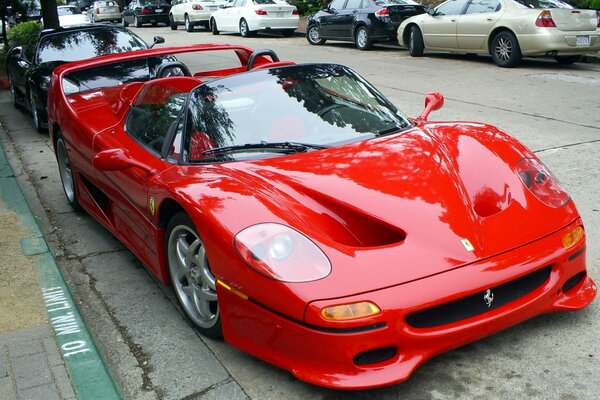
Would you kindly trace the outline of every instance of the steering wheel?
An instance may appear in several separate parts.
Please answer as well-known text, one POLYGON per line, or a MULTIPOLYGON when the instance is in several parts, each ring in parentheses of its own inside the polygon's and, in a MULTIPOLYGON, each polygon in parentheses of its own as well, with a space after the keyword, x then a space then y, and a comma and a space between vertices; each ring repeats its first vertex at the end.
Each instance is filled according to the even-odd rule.
POLYGON ((322 117, 326 114, 336 109, 344 107, 344 105, 338 104, 332 104, 330 105, 325 107, 318 111, 317 115, 320 117, 322 117))
POLYGON ((178 61, 172 61, 164 63, 159 65, 156 71, 155 76, 157 78, 162 78, 170 76, 181 76, 178 74, 171 74, 169 73, 171 69, 175 69, 177 68, 181 71, 184 76, 190 77, 192 76, 188 68, 182 62, 178 61))
POLYGON ((261 50, 257 50, 252 53, 248 60, 247 66, 247 70, 249 71, 253 69, 256 59, 261 56, 269 56, 272 60, 274 62, 279 62, 280 60, 279 58, 273 50, 267 49, 259 49, 261 50))

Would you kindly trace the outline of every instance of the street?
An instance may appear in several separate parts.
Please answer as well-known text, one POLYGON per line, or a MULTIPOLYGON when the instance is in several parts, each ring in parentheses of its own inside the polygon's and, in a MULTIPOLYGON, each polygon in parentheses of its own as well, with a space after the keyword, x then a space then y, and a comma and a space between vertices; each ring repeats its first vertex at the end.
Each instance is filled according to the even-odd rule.
MULTIPOLYGON (((303 383, 289 374, 219 341, 208 340, 195 332, 178 310, 172 290, 157 283, 134 256, 88 215, 71 211, 64 196, 54 156, 47 134, 37 134, 27 111, 14 111, 6 90, 0 93, 0 139, 31 207, 119 391, 126 399, 251 399, 255 400, 414 399, 596 399, 600 390, 600 304, 598 300, 582 311, 542 316, 488 338, 447 353, 428 362, 404 383, 381 389, 353 392, 328 390, 303 383)), ((525 59, 520 67, 512 69, 497 68, 490 57, 428 53, 422 58, 411 58, 405 49, 389 46, 377 46, 371 51, 358 51, 352 43, 330 43, 311 47, 304 37, 257 36, 249 39, 227 33, 216 36, 198 27, 193 33, 161 27, 131 28, 150 44, 154 35, 165 36, 165 46, 198 43, 239 43, 255 49, 273 48, 282 60, 301 62, 332 62, 349 65, 381 91, 408 116, 420 115, 427 92, 441 92, 446 104, 429 119, 479 121, 496 125, 529 146, 550 168, 572 196, 586 225, 588 271, 593 278, 600 281, 600 61, 563 66, 550 59, 525 59)))

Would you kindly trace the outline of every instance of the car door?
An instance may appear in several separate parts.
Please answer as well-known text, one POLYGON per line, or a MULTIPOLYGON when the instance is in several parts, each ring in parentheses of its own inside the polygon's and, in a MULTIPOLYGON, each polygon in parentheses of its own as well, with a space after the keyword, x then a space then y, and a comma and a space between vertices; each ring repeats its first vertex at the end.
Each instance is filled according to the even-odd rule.
POLYGON ((465 13, 459 16, 457 27, 457 39, 459 48, 467 50, 484 50, 487 46, 487 39, 499 18, 503 14, 504 10, 499 0, 471 0, 465 13))
POLYGON ((26 86, 28 73, 31 67, 31 62, 27 55, 23 46, 17 46, 9 51, 7 55, 7 62, 6 66, 8 75, 10 78, 11 83, 16 90, 24 96, 26 92, 26 86))
POLYGON ((449 0, 437 7, 434 11, 433 15, 428 15, 425 20, 422 26, 423 36, 425 47, 429 49, 458 49, 457 34, 457 23, 460 15, 466 7, 468 0, 449 0))
POLYGON ((340 14, 344 8, 346 0, 333 0, 326 9, 323 10, 325 14, 320 19, 321 37, 338 37, 338 32, 342 29, 337 25, 341 24, 342 20, 340 14))
POLYGON ((225 31, 237 30, 237 27, 234 28, 233 23, 233 18, 232 14, 234 10, 238 1, 232 0, 227 3, 223 9, 219 11, 219 12, 216 16, 217 25, 220 30, 227 30, 225 31))
POLYGON ((347 0, 347 1, 344 7, 340 12, 338 17, 340 22, 336 25, 336 35, 341 38, 352 39, 354 35, 354 24, 360 10, 362 0, 347 0))
POLYGON ((183 23, 184 19, 185 12, 190 8, 190 1, 188 0, 179 0, 174 3, 174 5, 171 9, 173 16, 174 20, 179 23, 183 23))

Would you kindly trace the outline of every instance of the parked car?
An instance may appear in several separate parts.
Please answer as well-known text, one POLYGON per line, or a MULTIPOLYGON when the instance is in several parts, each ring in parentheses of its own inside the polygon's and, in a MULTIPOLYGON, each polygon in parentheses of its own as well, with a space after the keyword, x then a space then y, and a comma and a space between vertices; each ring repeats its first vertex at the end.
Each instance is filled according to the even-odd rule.
POLYGON ((225 1, 205 0, 173 0, 169 16, 170 26, 172 30, 176 30, 179 25, 184 25, 186 31, 190 32, 194 31, 194 27, 199 25, 203 26, 207 29, 209 29, 210 16, 222 6, 227 3, 225 1))
POLYGON ((32 21, 41 21, 42 17, 41 10, 41 6, 38 0, 20 0, 16 10, 17 14, 9 18, 9 23, 13 25, 23 22, 32 21))
POLYGON ((211 17, 210 21, 210 26, 213 34, 217 35, 221 32, 234 32, 239 33, 244 37, 248 37, 253 35, 259 31, 279 31, 285 36, 292 36, 299 25, 299 13, 296 7, 290 5, 283 0, 230 0, 224 7, 214 12, 211 17))
POLYGON ((59 19, 59 23, 61 27, 73 25, 84 24, 89 23, 90 21, 87 15, 80 12, 76 6, 68 5, 66 6, 57 6, 58 17, 59 19))
POLYGON ((95 1, 88 10, 89 20, 94 23, 103 21, 116 22, 120 22, 122 19, 120 8, 118 4, 114 1, 110 0, 104 0, 100 1, 95 1))
POLYGON ((140 27, 144 24, 151 24, 155 26, 159 23, 163 23, 169 26, 169 14, 171 6, 170 4, 163 0, 134 0, 123 10, 122 17, 122 23, 126 28, 129 24, 133 24, 136 27, 140 27))
POLYGON ((519 65, 524 57, 554 57, 560 64, 568 64, 578 61, 583 54, 592 54, 600 51, 600 12, 593 10, 579 10, 560 0, 448 0, 426 14, 413 17, 404 21, 397 31, 399 43, 408 47, 409 53, 415 57, 423 56, 424 50, 430 50, 491 55, 494 62, 501 67, 513 67, 519 65))
POLYGON ((409 17, 426 12, 427 8, 411 0, 334 0, 322 10, 309 16, 307 20, 307 33, 306 38, 311 45, 319 45, 330 39, 334 40, 353 41, 359 50, 368 50, 374 42, 385 41, 396 41, 396 32, 401 22, 409 17))
MULTIPOLYGON (((66 62, 75 61, 112 53, 145 49, 149 47, 141 38, 124 28, 117 26, 94 25, 89 24, 55 29, 48 29, 41 32, 34 45, 30 47, 18 46, 13 48, 8 52, 6 60, 6 69, 8 77, 11 100, 15 106, 24 106, 30 110, 36 130, 43 131, 47 126, 47 107, 48 86, 52 71, 56 66, 66 62)), ((165 40, 157 37, 154 42, 161 42, 165 40)))
POLYGON ((421 364, 440 353, 477 340, 541 314, 580 309, 592 303, 598 289, 586 270, 586 234, 574 202, 535 153, 498 128, 478 122, 429 122, 428 115, 444 104, 440 93, 428 94, 422 114, 409 119, 376 89, 348 67, 335 64, 300 64, 279 60, 274 53, 225 44, 201 44, 119 54, 60 66, 54 72, 50 86, 50 132, 67 201, 74 207, 83 207, 136 255, 163 284, 171 284, 183 311, 200 333, 212 338, 224 337, 226 341, 313 384, 336 388, 357 389, 387 385, 407 379, 421 364), (209 51, 234 51, 240 61, 239 67, 196 71, 179 62, 165 65, 158 77, 175 67, 187 75, 88 89, 79 78, 96 81, 94 74, 132 61, 161 55, 200 52, 186 58, 203 59, 209 51))
POLYGON ((76 6, 78 7, 81 12, 87 12, 87 11, 92 5, 94 1, 95 0, 77 0, 76 2, 76 6))

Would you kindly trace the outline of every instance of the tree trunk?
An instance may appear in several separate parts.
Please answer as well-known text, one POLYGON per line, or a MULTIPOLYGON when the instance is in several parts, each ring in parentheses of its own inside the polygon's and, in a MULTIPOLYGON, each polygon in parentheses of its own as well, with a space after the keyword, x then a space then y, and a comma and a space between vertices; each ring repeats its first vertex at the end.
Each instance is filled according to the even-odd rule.
POLYGON ((57 6, 56 0, 40 0, 41 7, 41 11, 44 24, 44 29, 53 28, 57 28, 60 26, 58 17, 57 6))

